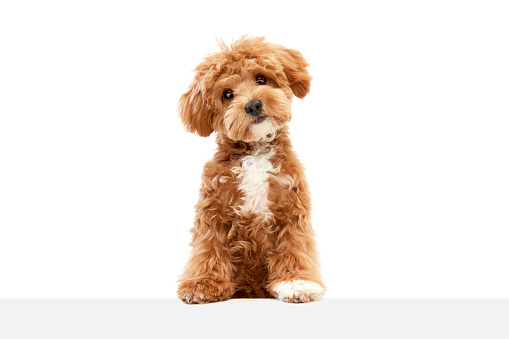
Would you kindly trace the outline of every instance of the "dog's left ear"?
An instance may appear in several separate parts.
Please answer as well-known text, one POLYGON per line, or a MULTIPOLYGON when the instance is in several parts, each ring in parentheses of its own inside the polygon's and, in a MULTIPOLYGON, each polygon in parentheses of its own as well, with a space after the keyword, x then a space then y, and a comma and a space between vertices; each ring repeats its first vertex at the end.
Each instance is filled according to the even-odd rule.
POLYGON ((289 81, 292 90, 295 96, 302 99, 310 92, 310 83, 312 78, 306 68, 309 65, 299 51, 291 49, 283 48, 278 54, 278 58, 284 67, 284 71, 289 81))

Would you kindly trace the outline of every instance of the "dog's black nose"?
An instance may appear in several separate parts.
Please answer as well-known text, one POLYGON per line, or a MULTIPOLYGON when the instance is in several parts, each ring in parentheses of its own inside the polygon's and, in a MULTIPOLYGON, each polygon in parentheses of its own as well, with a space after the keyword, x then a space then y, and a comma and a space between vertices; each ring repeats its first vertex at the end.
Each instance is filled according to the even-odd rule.
POLYGON ((259 100, 255 100, 250 102, 245 106, 245 111, 249 114, 253 116, 258 117, 262 112, 262 102, 259 100))

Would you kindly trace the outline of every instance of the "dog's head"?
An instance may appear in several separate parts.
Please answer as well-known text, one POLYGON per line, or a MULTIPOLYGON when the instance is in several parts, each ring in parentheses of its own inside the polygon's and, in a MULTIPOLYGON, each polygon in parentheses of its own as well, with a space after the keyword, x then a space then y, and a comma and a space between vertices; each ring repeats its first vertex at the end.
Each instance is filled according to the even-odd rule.
POLYGON ((306 68, 308 64, 304 59, 300 52, 267 42, 262 38, 248 38, 244 37, 233 43, 231 47, 221 44, 221 52, 208 56, 196 69, 196 75, 187 92, 183 94, 179 102, 179 112, 186 129, 201 136, 208 136, 214 131, 224 134, 231 139, 248 142, 258 140, 276 131, 291 119, 291 103, 293 95, 303 99, 309 91, 311 78, 306 68))

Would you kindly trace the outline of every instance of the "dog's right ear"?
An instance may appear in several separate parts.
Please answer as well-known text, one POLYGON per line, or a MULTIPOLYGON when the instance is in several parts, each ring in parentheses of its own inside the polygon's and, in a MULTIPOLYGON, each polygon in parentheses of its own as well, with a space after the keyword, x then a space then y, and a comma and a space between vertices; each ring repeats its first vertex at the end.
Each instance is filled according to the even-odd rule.
POLYGON ((206 137, 210 135, 213 131, 212 122, 212 114, 205 100, 204 94, 199 79, 196 77, 186 93, 182 95, 179 101, 178 108, 180 117, 187 131, 198 134, 199 136, 206 137))

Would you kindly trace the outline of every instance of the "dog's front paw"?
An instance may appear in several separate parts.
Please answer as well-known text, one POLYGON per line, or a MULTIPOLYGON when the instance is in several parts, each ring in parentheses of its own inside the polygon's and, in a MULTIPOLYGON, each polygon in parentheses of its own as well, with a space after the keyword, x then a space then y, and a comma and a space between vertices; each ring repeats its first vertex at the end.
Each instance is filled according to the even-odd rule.
POLYGON ((229 299, 233 295, 235 291, 233 283, 229 283, 220 278, 200 278, 198 279, 192 279, 184 281, 179 285, 177 293, 179 298, 184 302, 190 304, 199 304, 211 302, 222 301, 229 299))
POLYGON ((296 303, 301 303, 313 301, 320 300, 322 299, 325 293, 325 289, 317 283, 300 279, 298 280, 283 281, 274 285, 272 293, 275 297, 282 301, 296 303))

